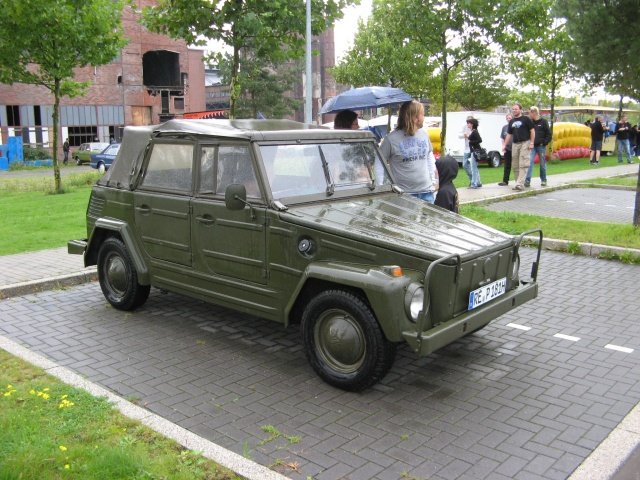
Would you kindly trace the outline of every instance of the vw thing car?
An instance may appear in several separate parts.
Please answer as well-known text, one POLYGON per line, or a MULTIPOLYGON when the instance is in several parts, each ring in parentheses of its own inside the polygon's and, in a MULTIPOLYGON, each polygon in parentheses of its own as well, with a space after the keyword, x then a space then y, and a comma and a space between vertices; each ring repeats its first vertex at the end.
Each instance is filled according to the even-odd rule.
POLYGON ((513 237, 405 194, 394 183, 371 132, 317 128, 288 120, 172 120, 157 126, 126 128, 121 149, 112 166, 93 188, 87 211, 87 239, 69 241, 68 252, 83 255, 85 265, 97 265, 100 286, 108 302, 117 309, 132 310, 144 304, 152 286, 265 318, 286 326, 299 324, 307 357, 315 372, 330 385, 358 392, 380 381, 392 366, 397 345, 405 341, 417 355, 424 356, 486 326, 492 320, 536 297, 540 246, 529 274, 521 277, 519 251, 524 235, 513 237))

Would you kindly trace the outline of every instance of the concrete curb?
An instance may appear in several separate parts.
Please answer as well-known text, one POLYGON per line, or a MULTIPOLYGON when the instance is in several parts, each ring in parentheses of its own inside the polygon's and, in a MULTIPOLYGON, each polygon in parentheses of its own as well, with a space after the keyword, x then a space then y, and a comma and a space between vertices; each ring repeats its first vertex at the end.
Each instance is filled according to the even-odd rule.
POLYGON ((207 440, 159 416, 131 403, 108 390, 95 384, 66 368, 60 366, 48 359, 25 348, 4 336, 0 335, 0 348, 17 357, 33 365, 43 369, 47 373, 67 384, 84 390, 97 397, 105 397, 110 402, 125 416, 138 421, 164 436, 172 439, 187 449, 200 452, 206 457, 244 477, 249 480, 290 480, 289 478, 207 440))
MULTIPOLYGON (((588 243, 582 243, 559 239, 543 238, 542 245, 543 249, 593 257, 607 259, 607 256, 602 254, 609 253, 618 257, 624 254, 631 254, 640 258, 640 249, 636 249, 588 243)), ((527 244, 537 246, 538 236, 526 236, 527 244)))
POLYGON ((84 271, 59 276, 40 279, 30 281, 7 285, 0 287, 0 300, 48 290, 59 289, 98 280, 96 268, 82 270, 84 271))
POLYGON ((640 444, 640 404, 637 404, 615 429, 607 437, 582 463, 570 476, 568 480, 609 480, 631 455, 640 444))

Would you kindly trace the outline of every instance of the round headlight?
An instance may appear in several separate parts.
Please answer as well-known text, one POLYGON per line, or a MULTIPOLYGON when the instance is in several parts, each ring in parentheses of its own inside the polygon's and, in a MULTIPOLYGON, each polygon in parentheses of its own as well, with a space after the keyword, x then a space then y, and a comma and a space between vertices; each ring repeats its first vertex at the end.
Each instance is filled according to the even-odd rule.
POLYGON ((516 254, 513 261, 512 266, 511 275, 511 279, 517 284, 519 280, 519 276, 520 260, 519 254, 516 254))
POLYGON ((408 316, 412 322, 416 322, 421 311, 423 307, 424 299, 424 288, 418 284, 414 283, 409 285, 405 297, 405 309, 408 316))

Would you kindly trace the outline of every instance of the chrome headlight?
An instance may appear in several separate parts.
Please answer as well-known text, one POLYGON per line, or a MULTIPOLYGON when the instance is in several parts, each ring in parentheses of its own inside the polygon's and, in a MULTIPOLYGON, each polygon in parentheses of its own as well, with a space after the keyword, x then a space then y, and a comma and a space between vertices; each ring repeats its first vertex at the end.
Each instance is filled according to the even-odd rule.
POLYGON ((520 258, 518 253, 516 253, 515 257, 514 257, 512 265, 511 273, 510 277, 516 285, 519 281, 520 258))
POLYGON ((420 313, 423 307, 424 301, 424 288, 419 284, 413 283, 408 286, 405 296, 405 312, 412 322, 417 322, 420 313))

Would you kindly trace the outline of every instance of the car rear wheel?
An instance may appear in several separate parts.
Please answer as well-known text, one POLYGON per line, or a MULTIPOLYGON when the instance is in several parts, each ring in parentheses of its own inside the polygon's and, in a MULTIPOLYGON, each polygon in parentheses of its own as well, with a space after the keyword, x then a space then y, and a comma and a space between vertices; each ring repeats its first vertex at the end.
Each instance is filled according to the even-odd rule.
POLYGON ((106 170, 105 165, 103 162, 100 162, 97 167, 98 171, 102 174, 104 174, 106 170))
POLYGON ((103 242, 98 253, 98 275, 101 288, 106 300, 115 308, 122 310, 132 310, 142 305, 147 300, 150 290, 150 285, 139 285, 136 270, 127 248, 121 240, 111 237, 103 242))
POLYGON ((301 326, 304 346, 307 357, 313 369, 328 384, 348 391, 360 391, 376 383, 385 376, 392 365, 395 357, 395 344, 386 339, 373 313, 367 303, 354 294, 341 290, 325 290, 310 301, 303 312, 301 326))
POLYGON ((501 157, 499 153, 494 151, 495 152, 491 152, 489 160, 489 166, 495 168, 499 167, 501 162, 501 157))

